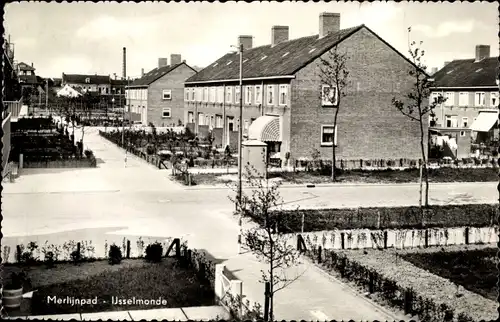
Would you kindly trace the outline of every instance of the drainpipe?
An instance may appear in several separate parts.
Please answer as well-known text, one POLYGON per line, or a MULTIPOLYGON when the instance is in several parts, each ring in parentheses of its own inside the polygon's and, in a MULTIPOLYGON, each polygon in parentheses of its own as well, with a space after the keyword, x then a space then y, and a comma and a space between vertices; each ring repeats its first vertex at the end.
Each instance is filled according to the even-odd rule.
POLYGON ((261 102, 260 106, 261 110, 261 116, 264 116, 264 104, 263 106, 264 98, 264 91, 265 91, 264 87, 264 83, 262 80, 261 85, 261 102))
POLYGON ((223 116, 222 114, 223 122, 222 141, 222 145, 224 149, 227 144, 226 131, 227 124, 226 119, 226 85, 227 84, 223 83, 223 116))
POLYGON ((194 131, 197 136, 198 132, 198 126, 199 122, 198 117, 198 103, 197 99, 199 98, 197 94, 196 96, 196 92, 199 92, 198 87, 195 87, 195 94, 194 111, 194 131))

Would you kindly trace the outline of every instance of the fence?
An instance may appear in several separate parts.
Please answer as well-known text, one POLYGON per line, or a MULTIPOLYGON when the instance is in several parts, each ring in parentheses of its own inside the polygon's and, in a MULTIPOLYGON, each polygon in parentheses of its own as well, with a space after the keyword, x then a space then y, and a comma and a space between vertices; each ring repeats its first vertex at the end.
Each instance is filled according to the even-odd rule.
POLYGON ((298 234, 285 234, 293 239, 299 250, 304 250, 306 245, 315 246, 319 246, 325 249, 358 249, 375 248, 380 249, 395 248, 400 249, 407 248, 436 246, 480 244, 487 243, 498 243, 498 226, 492 227, 467 227, 445 228, 413 229, 389 230, 372 230, 366 229, 311 232, 298 234))
POLYGON ((22 101, 21 100, 17 101, 5 101, 3 102, 4 106, 4 110, 3 112, 2 119, 4 119, 10 112, 12 117, 16 118, 19 116, 21 109, 22 105, 22 101))
POLYGON ((235 279, 231 279, 226 275, 225 265, 221 264, 217 264, 215 267, 215 295, 217 300, 219 304, 226 308, 230 313, 240 318, 243 314, 243 305, 242 301, 243 297, 242 290, 242 281, 235 279))

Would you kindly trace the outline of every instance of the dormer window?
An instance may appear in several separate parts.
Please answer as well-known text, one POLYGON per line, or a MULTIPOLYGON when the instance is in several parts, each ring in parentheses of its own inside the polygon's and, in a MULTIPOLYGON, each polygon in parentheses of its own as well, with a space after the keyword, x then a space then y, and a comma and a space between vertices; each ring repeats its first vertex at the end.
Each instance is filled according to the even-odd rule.
POLYGON ((316 49, 317 48, 312 48, 309 52, 309 53, 313 53, 316 49))
POLYGON ((227 61, 229 62, 225 65, 229 65, 233 62, 231 61, 227 61))
POLYGON ((260 60, 262 61, 263 60, 266 58, 267 58, 267 56, 263 56, 260 60))
POLYGON ((246 59, 242 62, 244 63, 248 61, 248 59, 246 59))
POLYGON ((90 82, 90 78, 85 78, 85 83, 89 84, 90 82))
POLYGON ((217 61, 213 66, 214 67, 216 67, 218 65, 217 61))
POLYGON ((453 72, 453 70, 451 70, 446 73, 449 74, 453 72))
POLYGON ((483 69, 484 68, 480 68, 475 71, 476 73, 482 71, 483 69))
POLYGON ((286 52, 286 53, 282 55, 282 57, 286 57, 289 53, 290 52, 286 52))

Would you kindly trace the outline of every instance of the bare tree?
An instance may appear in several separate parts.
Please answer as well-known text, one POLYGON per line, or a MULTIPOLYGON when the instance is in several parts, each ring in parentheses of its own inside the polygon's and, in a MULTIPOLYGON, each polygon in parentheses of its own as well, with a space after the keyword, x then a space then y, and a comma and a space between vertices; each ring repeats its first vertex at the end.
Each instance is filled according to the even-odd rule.
MULTIPOLYGON (((270 288, 267 297, 269 301, 268 321, 274 321, 274 307, 273 302, 274 294, 288 286, 299 278, 303 273, 290 275, 287 269, 300 265, 300 254, 287 235, 279 231, 278 224, 286 224, 280 210, 283 204, 278 190, 280 183, 271 183, 266 179, 262 179, 254 169, 247 166, 244 179, 248 185, 252 187, 252 194, 242 193, 241 199, 230 197, 231 201, 236 205, 235 215, 240 216, 240 220, 253 220, 259 224, 242 232, 241 236, 243 247, 250 251, 261 261, 267 265, 267 270, 261 270, 261 283, 268 283, 270 288)), ((235 185, 233 189, 236 193, 239 189, 235 185)))
MULTIPOLYGON (((398 99, 394 96, 391 103, 404 115, 408 117, 411 121, 415 121, 419 123, 420 134, 421 164, 422 170, 420 176, 420 190, 419 205, 422 209, 422 175, 425 182, 425 207, 429 207, 429 198, 428 161, 426 156, 425 135, 428 134, 428 128, 426 132, 426 124, 427 116, 435 118, 434 108, 439 104, 441 104, 446 100, 440 95, 431 102, 429 99, 432 81, 426 72, 427 67, 423 61, 425 51, 420 48, 423 43, 421 40, 418 45, 413 40, 409 45, 409 50, 410 58, 413 64, 408 70, 408 75, 414 79, 413 87, 406 93, 403 99, 398 99)), ((411 26, 407 31, 410 35, 411 26)))
POLYGON ((346 53, 340 53, 336 45, 331 50, 327 52, 325 58, 321 57, 319 63, 319 74, 322 86, 321 95, 322 104, 333 108, 334 112, 334 117, 332 143, 332 172, 331 177, 332 181, 336 181, 335 167, 336 161, 336 132, 338 116, 341 104, 341 98, 346 96, 345 90, 348 85, 349 72, 346 65, 349 58, 346 53))

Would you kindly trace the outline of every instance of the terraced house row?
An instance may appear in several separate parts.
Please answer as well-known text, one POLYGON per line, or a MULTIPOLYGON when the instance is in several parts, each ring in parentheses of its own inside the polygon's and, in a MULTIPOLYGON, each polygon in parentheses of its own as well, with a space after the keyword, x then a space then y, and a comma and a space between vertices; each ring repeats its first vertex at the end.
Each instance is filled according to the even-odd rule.
MULTIPOLYGON (((322 13, 319 17, 318 35, 289 40, 289 26, 273 26, 271 32, 271 44, 253 48, 253 36, 239 36, 238 45, 243 45, 242 63, 243 93, 239 92, 240 61, 238 52, 228 53, 186 80, 184 92, 184 122, 202 136, 212 129, 216 145, 236 147, 238 142, 237 130, 242 126, 245 138, 265 142, 274 157, 285 160, 287 155, 292 160, 311 157, 312 149, 319 149, 322 159, 331 159, 332 139, 335 131, 338 157, 344 159, 379 158, 383 159, 400 158, 419 158, 419 125, 411 122, 392 106, 391 100, 394 96, 403 97, 415 82, 407 75, 412 63, 365 25, 340 29, 340 13, 322 13), (349 85, 343 98, 338 118, 337 128, 333 128, 335 105, 322 95, 326 87, 320 80, 320 58, 335 46, 349 57, 346 65, 349 72, 349 85), (239 120, 239 96, 243 94, 243 119, 239 120)), ((330 93, 338 94, 335 89, 329 89, 330 93)))

